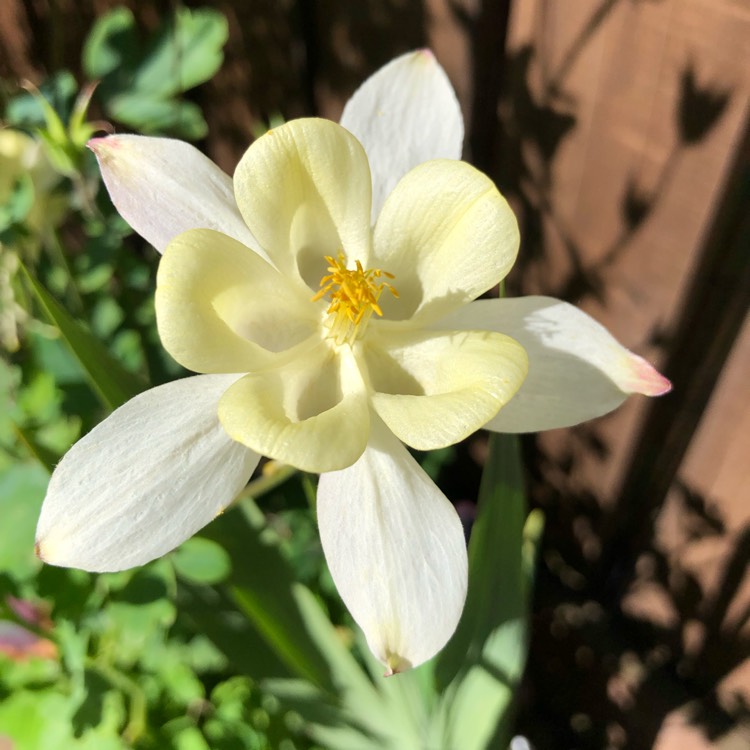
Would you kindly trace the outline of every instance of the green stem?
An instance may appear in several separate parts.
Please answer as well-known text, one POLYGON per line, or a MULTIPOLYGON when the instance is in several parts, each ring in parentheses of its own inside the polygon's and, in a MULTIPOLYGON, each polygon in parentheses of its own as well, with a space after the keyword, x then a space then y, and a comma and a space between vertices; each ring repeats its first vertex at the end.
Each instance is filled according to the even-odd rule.
POLYGON ((97 671, 115 688, 128 695, 130 701, 128 722, 122 734, 123 739, 130 745, 134 743, 144 733, 147 723, 146 719, 147 707, 145 694, 141 687, 132 679, 107 664, 90 657, 86 659, 86 666, 97 671))
POLYGON ((234 500, 229 507, 231 507, 239 503, 246 498, 252 498, 256 499, 279 486, 300 471, 291 465, 281 464, 270 473, 266 475, 262 475, 248 484, 245 488, 234 500))

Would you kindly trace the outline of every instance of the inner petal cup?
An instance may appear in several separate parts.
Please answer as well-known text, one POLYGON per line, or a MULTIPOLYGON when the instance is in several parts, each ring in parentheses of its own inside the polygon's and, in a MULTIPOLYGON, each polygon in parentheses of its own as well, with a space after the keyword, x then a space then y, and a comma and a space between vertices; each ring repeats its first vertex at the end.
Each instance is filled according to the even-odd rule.
POLYGON ((395 435, 412 447, 421 450, 431 450, 456 443, 484 425, 514 396, 526 375, 528 364, 525 350, 512 339, 501 334, 477 331, 438 332, 412 331, 394 331, 395 326, 379 326, 363 347, 362 351, 375 393, 371 396, 375 410, 395 435))
POLYGON ((178 236, 166 249, 158 271, 155 303, 159 333, 165 347, 180 364, 194 371, 207 373, 247 372, 276 362, 274 353, 290 349, 312 334, 317 327, 320 313, 319 306, 311 304, 307 289, 291 282, 247 247, 227 236, 212 230, 192 230, 178 236))
POLYGON ((471 301, 497 284, 510 270, 518 251, 519 237, 517 223, 511 210, 490 179, 466 163, 447 160, 435 160, 420 165, 403 177, 387 200, 375 227, 372 265, 387 270, 395 276, 400 299, 385 299, 383 307, 384 317, 393 320, 410 319, 423 325, 471 301))
POLYGON ((289 278, 302 279, 314 291, 325 269, 325 257, 343 252, 350 261, 359 260, 366 268, 369 261, 371 237, 370 215, 371 197, 371 178, 366 155, 361 145, 348 131, 333 122, 316 119, 305 119, 290 122, 265 134, 249 148, 238 165, 234 177, 235 197, 244 219, 276 267, 289 278))
POLYGON ((315 348, 301 347, 298 356, 283 365, 247 375, 226 391, 219 404, 219 418, 227 433, 234 439, 260 453, 306 471, 323 472, 344 468, 354 463, 364 450, 369 432, 369 416, 366 390, 353 355, 348 346, 335 350, 321 341, 315 348))

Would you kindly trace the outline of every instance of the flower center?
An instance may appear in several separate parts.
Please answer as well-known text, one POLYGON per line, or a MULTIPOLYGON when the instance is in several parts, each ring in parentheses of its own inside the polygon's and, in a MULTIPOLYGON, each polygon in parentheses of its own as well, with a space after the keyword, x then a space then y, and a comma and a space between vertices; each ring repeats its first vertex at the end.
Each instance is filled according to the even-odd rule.
POLYGON ((397 291, 386 281, 380 281, 381 277, 393 279, 393 275, 380 269, 363 269, 360 261, 356 261, 356 269, 346 269, 346 261, 342 252, 335 260, 332 256, 325 256, 325 260, 329 263, 328 274, 320 280, 320 289, 311 300, 316 301, 328 295, 330 302, 326 324, 330 331, 329 336, 339 345, 346 343, 351 344, 362 335, 373 312, 382 317, 382 311, 377 302, 386 287, 394 297, 398 297, 397 291))

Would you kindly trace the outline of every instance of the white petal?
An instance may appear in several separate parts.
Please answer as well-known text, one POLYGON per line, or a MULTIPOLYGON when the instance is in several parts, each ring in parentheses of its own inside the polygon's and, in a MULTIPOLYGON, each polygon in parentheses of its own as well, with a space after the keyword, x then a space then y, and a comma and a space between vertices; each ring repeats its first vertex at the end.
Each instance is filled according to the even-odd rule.
POLYGON ((460 159, 464 132, 462 114, 454 91, 444 71, 428 49, 406 54, 390 62, 361 85, 344 108, 340 123, 356 136, 365 148, 369 159, 373 183, 372 219, 374 223, 386 198, 401 177, 417 164, 436 158, 460 159))
POLYGON ((123 134, 93 139, 87 145, 97 156, 105 184, 115 207, 132 228, 162 253, 170 241, 179 234, 190 229, 205 228, 218 230, 263 254, 241 216, 235 202, 232 179, 202 153, 188 143, 172 139, 123 134))
POLYGON ((37 553, 47 563, 99 572, 120 570, 140 565, 167 553, 207 524, 231 502, 248 480, 260 457, 228 437, 217 419, 217 403, 222 393, 237 379, 238 375, 202 375, 173 382, 144 392, 123 405, 70 449, 53 473, 37 527, 37 553))
POLYGON ((377 419, 370 442, 361 458, 349 468, 321 475, 318 491, 317 510, 322 546, 337 589, 352 615, 366 635, 370 649, 386 665, 389 674, 413 667, 430 658, 442 648, 454 631, 462 611, 467 587, 467 556, 462 526, 453 507, 401 444, 377 419))
POLYGON ((502 432, 530 432, 570 426, 612 411, 633 393, 655 396, 668 392, 672 385, 645 360, 620 345, 608 331, 591 317, 574 306, 554 298, 531 296, 511 299, 479 300, 447 316, 436 325, 497 331, 509 335, 523 346, 529 357, 529 374, 512 400, 486 425, 487 429, 502 432))

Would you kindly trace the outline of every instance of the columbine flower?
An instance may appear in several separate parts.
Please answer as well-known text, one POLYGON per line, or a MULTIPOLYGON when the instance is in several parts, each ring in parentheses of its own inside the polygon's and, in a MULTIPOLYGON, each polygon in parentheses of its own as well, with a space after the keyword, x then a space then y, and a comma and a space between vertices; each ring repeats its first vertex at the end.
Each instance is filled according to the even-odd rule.
POLYGON ((545 298, 471 301, 501 281, 515 260, 519 241, 516 220, 490 179, 459 159, 463 130, 459 107, 444 73, 428 52, 400 57, 367 81, 346 106, 341 126, 319 119, 296 120, 267 133, 249 148, 231 180, 191 146, 176 141, 130 136, 109 137, 91 142, 114 203, 131 225, 164 253, 157 276, 156 307, 159 332, 166 349, 185 367, 203 374, 152 389, 121 407, 71 449, 53 474, 38 529, 39 554, 48 562, 94 570, 115 570, 142 564, 174 548, 225 508, 245 484, 262 454, 321 475, 318 490, 318 518, 323 548, 339 592, 367 636, 370 647, 392 672, 423 662, 441 648, 455 628, 465 599, 467 564, 462 528, 452 506, 402 445, 426 451, 455 443, 482 426, 501 431, 530 431, 572 424, 614 409, 632 391, 655 395, 669 386, 644 360, 621 348, 603 328, 569 304, 545 298))

